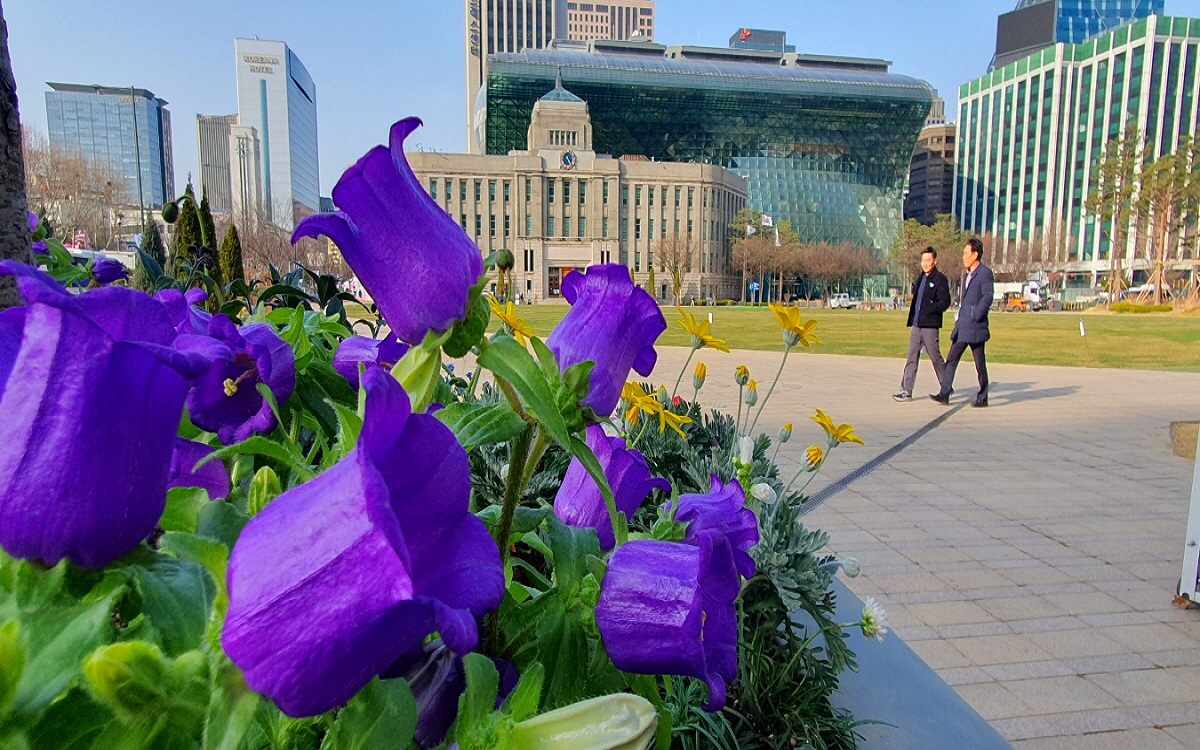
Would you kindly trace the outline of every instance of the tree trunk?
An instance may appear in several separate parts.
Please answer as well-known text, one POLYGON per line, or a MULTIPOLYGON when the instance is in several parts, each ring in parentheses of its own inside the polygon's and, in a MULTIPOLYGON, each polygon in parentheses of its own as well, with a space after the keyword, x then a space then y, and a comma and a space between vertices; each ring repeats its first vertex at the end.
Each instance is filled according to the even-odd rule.
MULTIPOLYGON (((27 263, 31 262, 31 241, 29 233, 21 130, 15 81, 8 49, 8 32, 0 3, 0 259, 13 259, 27 263)), ((0 277, 0 309, 19 306, 22 302, 11 276, 0 277)))

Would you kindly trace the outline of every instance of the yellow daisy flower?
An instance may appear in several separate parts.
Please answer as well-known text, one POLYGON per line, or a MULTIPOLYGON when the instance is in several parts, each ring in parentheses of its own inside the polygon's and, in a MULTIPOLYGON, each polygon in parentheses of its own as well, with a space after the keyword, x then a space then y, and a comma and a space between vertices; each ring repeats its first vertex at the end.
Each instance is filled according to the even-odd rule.
POLYGON ((854 434, 854 428, 848 423, 844 423, 840 425, 834 425, 832 419, 825 414, 822 410, 817 409, 817 414, 810 418, 815 422, 822 427, 829 436, 837 443, 846 443, 853 442, 861 445, 865 445, 862 439, 854 434))
POLYGON ((812 331, 818 325, 816 320, 811 320, 806 323, 801 320, 799 308, 773 304, 768 307, 776 317, 783 332, 783 341, 789 349, 798 343, 807 348, 811 345, 820 343, 812 331))
POLYGON ((488 295, 488 301, 492 312, 500 321, 504 330, 514 337, 522 346, 527 346, 527 337, 535 336, 535 331, 516 315, 514 303, 510 300, 502 306, 493 295, 488 295))
POLYGON ((723 340, 717 339, 708 333, 710 325, 707 321, 698 321, 695 316, 685 312, 680 308, 676 308, 681 317, 679 324, 691 337, 691 346, 693 350, 705 347, 711 348, 728 353, 730 350, 723 340))

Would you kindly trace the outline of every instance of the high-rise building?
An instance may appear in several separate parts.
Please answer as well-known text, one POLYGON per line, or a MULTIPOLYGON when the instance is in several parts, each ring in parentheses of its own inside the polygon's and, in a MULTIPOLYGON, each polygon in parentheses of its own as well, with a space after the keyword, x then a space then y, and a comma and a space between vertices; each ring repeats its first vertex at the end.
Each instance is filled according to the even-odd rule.
POLYGON ((956 125, 946 122, 944 111, 944 100, 935 96, 932 108, 918 137, 910 166, 908 191, 904 201, 904 220, 915 219, 924 224, 933 224, 939 214, 953 214, 954 165, 956 136, 956 125))
POLYGON ((262 147, 255 128, 249 126, 231 125, 228 143, 231 202, 231 209, 235 222, 245 227, 256 221, 263 208, 263 162, 262 147))
POLYGON ((664 303, 671 299, 671 269, 681 271, 681 299, 738 298, 740 281, 732 267, 728 227, 745 204, 746 180, 713 164, 653 162, 643 158, 618 158, 595 151, 588 103, 558 84, 537 99, 525 122, 527 148, 498 155, 459 155, 425 152, 407 154, 414 173, 431 197, 473 238, 484 256, 504 248, 512 252, 516 263, 510 273, 511 295, 529 302, 560 298, 563 280, 572 272, 599 263, 624 263, 636 281, 664 303))
POLYGON ((555 49, 495 55, 490 62, 485 115, 487 153, 499 155, 528 148, 527 126, 533 107, 560 72, 565 86, 588 103, 594 135, 594 151, 620 158, 645 158, 655 162, 690 162, 720 165, 747 179, 748 207, 790 221, 804 242, 850 243, 871 249, 880 256, 890 251, 901 227, 903 190, 916 138, 931 107, 932 89, 926 82, 889 72, 888 61, 697 47, 667 47, 653 43, 592 41, 586 49, 555 49))
POLYGON ((797 50, 794 45, 786 44, 786 31, 776 30, 771 30, 743 27, 734 32, 729 39, 729 47, 733 49, 755 50, 779 53, 793 53, 797 50))
POLYGON ((1155 14, 1163 13, 1165 0, 1019 0, 1014 10, 998 17, 996 50, 992 65, 993 69, 1027 56, 1034 52, 1057 43, 1079 44, 1095 35, 1111 31, 1124 24, 1155 14))
POLYGON ((47 84, 53 90, 45 92, 49 145, 84 157, 94 164, 105 166, 124 179, 130 203, 139 205, 139 188, 142 206, 156 209, 175 197, 170 116, 166 102, 145 89, 72 84, 51 82, 47 84))
POLYGON ((475 116, 482 85, 488 78, 489 55, 501 52, 516 52, 547 47, 553 39, 567 39, 567 0, 466 0, 465 46, 466 60, 465 67, 467 146, 470 153, 482 153, 482 142, 475 132, 475 116))
POLYGON ((229 213, 232 209, 229 138, 231 127, 237 124, 237 115, 197 115, 197 127, 199 174, 199 196, 207 195, 211 211, 215 213, 229 213))
POLYGON ((319 185, 316 86, 303 64, 284 42, 237 38, 235 44, 239 126, 253 128, 259 146, 260 164, 255 168, 261 176, 261 205, 264 216, 276 226, 291 229, 298 215, 319 211, 319 185))
MULTIPOLYGON (((1104 227, 1085 210, 1085 203, 1097 180, 1096 171, 1107 141, 1119 138, 1132 125, 1149 141, 1147 160, 1176 150, 1182 137, 1197 135, 1200 122, 1200 19, 1151 16, 1079 44, 1059 44, 1005 66, 960 87, 954 211, 965 230, 997 237, 1001 264, 1015 241, 1039 240, 1062 246, 1060 260, 1068 272, 1068 285, 1091 290, 1107 273, 1113 248, 1104 227)), ((1114 250, 1133 261, 1133 237, 1127 247, 1114 250)))
POLYGON ((569 0, 567 4, 567 39, 579 41, 604 40, 628 40, 637 38, 652 42, 654 30, 654 0, 610 0, 606 2, 580 2, 569 0))

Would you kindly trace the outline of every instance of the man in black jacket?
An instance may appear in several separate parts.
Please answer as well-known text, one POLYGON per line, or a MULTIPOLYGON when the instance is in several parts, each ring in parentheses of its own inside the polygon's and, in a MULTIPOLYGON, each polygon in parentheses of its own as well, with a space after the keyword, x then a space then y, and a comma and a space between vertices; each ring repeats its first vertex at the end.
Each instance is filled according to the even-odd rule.
POLYGON ((911 401, 922 346, 927 353, 940 384, 943 375, 944 361, 940 352, 939 337, 943 314, 951 304, 948 281, 945 275, 936 269, 936 249, 928 246, 921 254, 922 274, 914 282, 912 290, 913 301, 909 311, 907 324, 911 329, 906 363, 902 377, 901 390, 892 397, 897 401, 911 401))

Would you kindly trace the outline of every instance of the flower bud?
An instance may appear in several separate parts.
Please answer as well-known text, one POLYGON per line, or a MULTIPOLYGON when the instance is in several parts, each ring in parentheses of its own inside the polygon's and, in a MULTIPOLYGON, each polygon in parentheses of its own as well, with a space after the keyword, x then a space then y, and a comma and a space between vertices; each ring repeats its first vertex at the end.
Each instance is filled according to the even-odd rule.
POLYGON ((769 505, 774 504, 777 500, 777 495, 774 489, 768 483, 757 483, 751 487, 750 493, 752 497, 763 505, 769 505))
POLYGON ((162 217, 166 223, 172 224, 179 218, 179 210, 178 205, 172 201, 165 204, 164 205, 161 212, 162 217))
POLYGON ((806 459, 810 467, 813 468, 817 467, 822 461, 824 457, 824 453, 820 447, 816 445, 811 445, 806 451, 806 459))
POLYGON ((735 382, 740 386, 745 386, 749 380, 749 374, 748 369, 745 365, 740 365, 736 368, 735 375, 735 382))
POLYGON ((256 472, 250 484, 248 496, 247 511, 250 516, 256 515, 268 504, 283 492, 280 481, 275 471, 270 466, 264 466, 256 472))
POLYGON ((131 719, 153 716, 163 711, 169 700, 169 664, 157 646, 143 641, 127 641, 98 648, 83 664, 83 673, 88 690, 97 701, 121 717, 131 719))
POLYGON ((747 384, 743 399, 747 406, 753 407, 757 402, 758 399, 756 381, 750 380, 747 384))
POLYGON ((506 463, 507 464, 502 465, 499 472, 502 481, 507 481, 508 477, 510 473, 510 464, 506 463))
POLYGON ((701 362, 697 364, 694 374, 693 379, 694 390, 700 390, 706 379, 706 368, 705 363, 701 362))
POLYGON ((660 405, 665 408, 671 404, 671 399, 665 386, 660 386, 655 395, 660 405))
POLYGON ((792 434, 793 427, 793 423, 786 423, 780 430, 778 434, 778 440, 781 445, 788 442, 792 434))
POLYGON ((750 436, 742 436, 740 443, 740 449, 739 460, 744 465, 749 465, 753 463, 753 457, 755 442, 750 436))
POLYGON ((657 723, 657 713, 652 704, 639 696, 626 693, 619 693, 585 700, 537 716, 515 724, 511 731, 512 746, 530 750, 644 750, 653 738, 657 723))
POLYGON ((861 573, 861 567, 859 561, 853 557, 848 557, 842 560, 842 568, 848 578, 855 578, 861 573))

